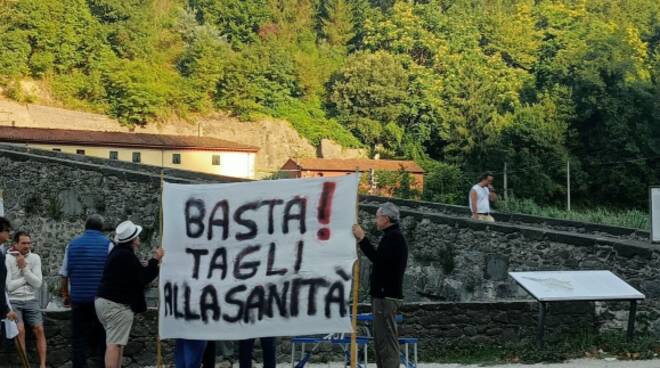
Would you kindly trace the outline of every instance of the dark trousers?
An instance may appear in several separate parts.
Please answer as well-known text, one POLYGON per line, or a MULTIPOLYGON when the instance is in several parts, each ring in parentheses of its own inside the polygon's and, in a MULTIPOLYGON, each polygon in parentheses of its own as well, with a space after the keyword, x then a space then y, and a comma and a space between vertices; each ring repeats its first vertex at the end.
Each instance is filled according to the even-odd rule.
POLYGON ((396 300, 387 298, 373 298, 372 303, 372 308, 374 319, 374 347, 376 358, 377 368, 398 368, 400 365, 400 355, 398 339, 398 331, 395 318, 400 302, 396 300))
POLYGON ((175 346, 175 368, 199 368, 202 363, 204 352, 206 347, 207 341, 203 340, 196 340, 176 339, 175 346))
POLYGON ((216 345, 215 341, 212 340, 207 342, 206 348, 203 354, 202 367, 203 368, 215 368, 216 354, 216 345))
POLYGON ((105 367, 104 361, 105 351, 105 331, 97 316, 94 303, 71 303, 71 310, 72 349, 72 356, 73 368, 87 368, 87 357, 91 358, 94 362, 94 366, 100 368, 105 367))
MULTIPOLYGON (((276 350, 275 337, 260 337, 263 356, 263 368, 276 368, 276 350)), ((239 341, 239 368, 252 368, 252 361, 255 339, 248 339, 239 341)))

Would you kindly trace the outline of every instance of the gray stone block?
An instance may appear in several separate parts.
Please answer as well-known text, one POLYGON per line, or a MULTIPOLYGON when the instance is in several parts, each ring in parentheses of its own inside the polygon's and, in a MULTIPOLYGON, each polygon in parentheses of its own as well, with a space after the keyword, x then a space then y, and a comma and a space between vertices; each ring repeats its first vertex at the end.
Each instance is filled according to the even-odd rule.
POLYGON ((485 257, 486 262, 484 275, 486 279, 495 281, 499 281, 504 280, 508 278, 509 264, 509 257, 497 254, 490 254, 485 257))

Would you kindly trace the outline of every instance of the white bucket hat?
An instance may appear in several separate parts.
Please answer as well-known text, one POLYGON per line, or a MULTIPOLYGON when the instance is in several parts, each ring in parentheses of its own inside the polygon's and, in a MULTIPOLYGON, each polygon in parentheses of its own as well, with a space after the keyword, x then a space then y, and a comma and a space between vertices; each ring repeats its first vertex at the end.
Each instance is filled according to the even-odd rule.
POLYGON ((114 240, 118 243, 125 243, 130 241, 138 237, 141 232, 143 228, 141 226, 134 224, 132 221, 128 220, 123 222, 118 225, 115 231, 115 235, 114 240))

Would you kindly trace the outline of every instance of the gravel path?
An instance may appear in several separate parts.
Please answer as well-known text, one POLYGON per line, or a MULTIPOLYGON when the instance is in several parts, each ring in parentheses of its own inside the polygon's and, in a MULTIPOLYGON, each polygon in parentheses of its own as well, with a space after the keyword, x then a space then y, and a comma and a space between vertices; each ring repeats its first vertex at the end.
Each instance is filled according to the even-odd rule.
MULTIPOLYGON (((534 364, 481 364, 473 365, 451 364, 427 363, 420 363, 418 368, 474 368, 481 367, 504 368, 602 368, 660 368, 660 360, 627 361, 611 360, 579 359, 561 363, 556 363, 548 364, 544 363, 534 364)), ((343 364, 338 362, 323 364, 311 364, 307 366, 310 368, 343 368, 343 364)), ((285 368, 290 367, 290 365, 279 364, 277 368, 285 368)), ((368 366, 375 368, 375 363, 368 366)))

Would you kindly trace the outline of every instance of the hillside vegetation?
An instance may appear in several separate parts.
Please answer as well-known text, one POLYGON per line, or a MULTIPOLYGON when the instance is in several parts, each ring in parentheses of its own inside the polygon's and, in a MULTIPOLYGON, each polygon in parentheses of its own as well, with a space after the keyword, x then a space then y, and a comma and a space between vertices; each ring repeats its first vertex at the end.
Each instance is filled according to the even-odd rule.
POLYGON ((354 0, 0 0, 0 79, 8 96, 23 102, 35 98, 20 88, 21 80, 37 80, 63 106, 106 113, 129 125, 147 124, 174 116, 184 118, 223 109, 246 120, 267 116, 284 118, 313 143, 327 137, 347 146, 364 146, 383 157, 416 159, 428 169, 426 199, 464 203, 468 186, 480 170, 497 170, 499 181, 505 162, 509 171, 509 186, 516 197, 557 206, 566 194, 565 164, 570 159, 574 203, 585 206, 641 207, 647 202, 647 185, 660 183, 660 48, 659 3, 655 0, 430 0, 426 1, 354 0))

